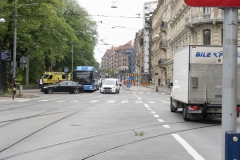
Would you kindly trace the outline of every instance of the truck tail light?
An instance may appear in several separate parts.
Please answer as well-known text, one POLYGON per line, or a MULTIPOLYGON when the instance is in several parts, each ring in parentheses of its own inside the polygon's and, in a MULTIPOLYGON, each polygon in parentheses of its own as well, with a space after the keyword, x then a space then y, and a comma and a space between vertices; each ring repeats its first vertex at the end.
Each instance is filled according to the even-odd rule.
POLYGON ((237 106, 237 112, 240 113, 240 106, 237 106))
POLYGON ((193 111, 199 110, 199 106, 193 105, 192 105, 188 106, 189 111, 190 110, 195 110, 193 111))

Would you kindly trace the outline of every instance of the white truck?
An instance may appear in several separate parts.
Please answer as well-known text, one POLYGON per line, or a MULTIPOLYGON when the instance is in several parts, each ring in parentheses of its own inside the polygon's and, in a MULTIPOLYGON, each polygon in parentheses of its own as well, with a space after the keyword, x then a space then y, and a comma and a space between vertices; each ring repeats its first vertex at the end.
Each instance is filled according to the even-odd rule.
MULTIPOLYGON (((175 53, 174 56, 173 78, 173 82, 170 99, 170 108, 171 112, 176 112, 178 108, 183 108, 183 120, 189 120, 195 117, 198 118, 206 118, 208 117, 221 118, 222 106, 222 73, 223 51, 223 46, 210 46, 194 45, 190 45, 175 53)), ((239 117, 240 105, 240 48, 238 48, 238 52, 236 56, 238 60, 237 73, 237 102, 236 111, 237 117, 239 117)))

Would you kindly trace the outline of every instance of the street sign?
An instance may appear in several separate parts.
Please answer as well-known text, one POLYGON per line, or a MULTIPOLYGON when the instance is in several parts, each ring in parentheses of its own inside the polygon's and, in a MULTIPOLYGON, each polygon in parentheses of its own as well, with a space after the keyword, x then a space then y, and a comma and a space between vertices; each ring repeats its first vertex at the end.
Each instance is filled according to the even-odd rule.
POLYGON ((193 7, 240 7, 240 1, 238 0, 184 0, 187 5, 193 7))
POLYGON ((1 50, 1 60, 11 60, 11 51, 9 50, 1 50))
POLYGON ((20 66, 22 69, 26 67, 27 67, 27 60, 28 58, 24 56, 23 55, 20 59, 20 66))
POLYGON ((127 83, 127 88, 130 88, 131 86, 131 84, 129 80, 127 83))
POLYGON ((68 67, 64 67, 64 72, 68 72, 69 71, 68 67))
POLYGON ((129 76, 129 80, 134 80, 134 77, 133 76, 129 76))

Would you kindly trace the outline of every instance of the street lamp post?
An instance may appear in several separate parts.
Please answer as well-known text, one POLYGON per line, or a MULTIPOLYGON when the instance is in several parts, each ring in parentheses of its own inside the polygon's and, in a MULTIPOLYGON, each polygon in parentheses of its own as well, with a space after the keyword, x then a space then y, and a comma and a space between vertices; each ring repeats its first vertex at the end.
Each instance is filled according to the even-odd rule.
POLYGON ((71 43, 72 45, 72 74, 73 72, 73 43, 71 43))
POLYGON ((12 75, 14 79, 16 75, 16 46, 17 32, 17 0, 15 0, 15 7, 14 22, 14 37, 13 52, 13 70, 12 75))

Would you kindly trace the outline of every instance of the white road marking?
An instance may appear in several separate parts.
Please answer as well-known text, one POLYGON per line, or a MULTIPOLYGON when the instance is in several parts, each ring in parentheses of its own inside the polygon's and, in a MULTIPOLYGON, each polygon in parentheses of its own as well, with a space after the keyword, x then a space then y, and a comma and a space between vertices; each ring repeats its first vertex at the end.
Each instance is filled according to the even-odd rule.
POLYGON ((158 94, 160 93, 156 93, 154 94, 158 94))
POLYGON ((148 108, 148 110, 153 110, 150 108, 148 108))
POLYGON ((141 94, 145 92, 140 92, 141 94))
POLYGON ((155 114, 157 112, 151 111, 151 113, 155 114))
POLYGON ((171 102, 164 101, 160 101, 163 103, 169 103, 171 102))
POLYGON ((164 122, 164 120, 160 119, 157 120, 160 122, 164 122))
POLYGON ((159 115, 154 114, 154 117, 159 117, 159 115))
POLYGON ((150 101, 152 102, 148 102, 151 103, 157 103, 153 101, 150 101))
POLYGON ((23 102, 30 101, 30 99, 26 99, 22 100, 17 100, 17 102, 23 102))
POLYGON ((167 128, 171 128, 170 127, 169 125, 163 125, 163 127, 167 128))
POLYGON ((166 93, 162 93, 160 94, 164 94, 166 93))
POLYGON ((149 108, 148 104, 144 104, 146 108, 149 108))
POLYGON ((69 102, 79 102, 75 100, 71 101, 69 102))
POLYGON ((128 103, 130 101, 123 101, 120 103, 128 103))
POLYGON ((133 93, 134 97, 135 95, 141 102, 141 98, 136 95, 133 93))
POLYGON ((141 101, 134 101, 137 103, 144 103, 141 101))
POLYGON ((46 102, 51 100, 38 100, 44 102, 46 102))
POLYGON ((205 160, 202 156, 197 153, 186 141, 177 134, 172 134, 173 137, 185 148, 192 157, 196 160, 205 160))
POLYGON ((147 92, 147 94, 150 94, 150 92, 147 92))
POLYGON ((54 101, 57 102, 65 102, 63 101, 54 101))
POLYGON ((108 101, 108 103, 114 103, 116 101, 108 101))
POLYGON ((92 100, 89 102, 94 103, 98 102, 98 100, 92 100))

